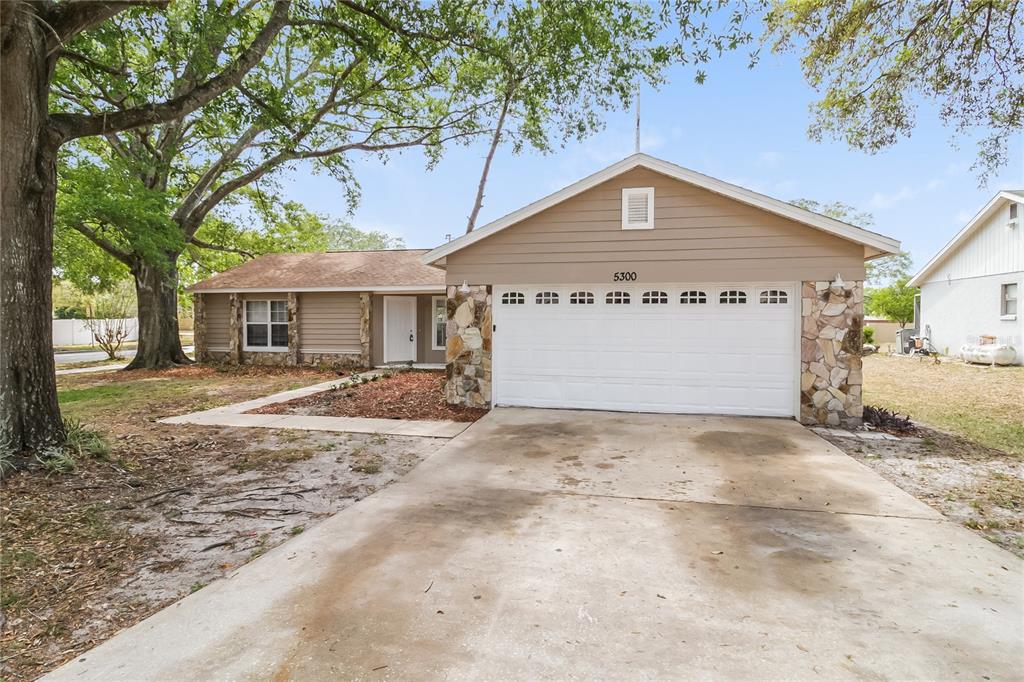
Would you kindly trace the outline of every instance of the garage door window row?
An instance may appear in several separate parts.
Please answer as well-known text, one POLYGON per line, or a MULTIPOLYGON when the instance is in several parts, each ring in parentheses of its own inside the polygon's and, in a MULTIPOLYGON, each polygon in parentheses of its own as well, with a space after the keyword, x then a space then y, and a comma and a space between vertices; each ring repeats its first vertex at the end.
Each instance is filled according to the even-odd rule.
MULTIPOLYGON (((759 294, 754 299, 746 289, 726 289, 719 292, 718 303, 725 306, 744 305, 753 300, 762 305, 784 305, 789 303, 788 291, 777 289, 753 290, 759 294)), ((703 290, 695 289, 680 292, 679 303, 683 305, 707 305, 710 296, 703 290)), ((663 290, 650 290, 642 293, 638 298, 642 305, 667 305, 670 301, 669 293, 663 290)), ((598 299, 593 291, 572 291, 568 297, 568 305, 594 305, 598 299)), ((631 292, 626 291, 608 291, 604 298, 605 305, 630 305, 633 301, 631 292)), ((536 305, 557 305, 561 302, 559 293, 554 291, 542 291, 535 294, 534 301, 536 305)), ((501 301, 502 305, 526 305, 527 299, 523 292, 507 292, 502 294, 501 301)))

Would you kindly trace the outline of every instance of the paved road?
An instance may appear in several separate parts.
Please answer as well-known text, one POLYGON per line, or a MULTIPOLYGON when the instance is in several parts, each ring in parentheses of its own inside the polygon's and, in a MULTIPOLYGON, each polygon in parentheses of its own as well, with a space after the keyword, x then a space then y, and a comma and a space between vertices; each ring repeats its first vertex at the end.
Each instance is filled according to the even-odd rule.
POLYGON ((792 420, 540 410, 497 409, 452 440, 403 478, 99 646, 48 676, 48 680, 202 680, 773 679, 803 680, 1019 679, 1024 649, 1024 562, 932 510, 792 420))
MULTIPOLYGON (((53 354, 57 365, 104 360, 108 357, 104 351, 81 351, 83 352, 57 353, 53 354)), ((119 352, 118 355, 126 359, 134 357, 136 351, 133 349, 119 352)), ((193 352, 193 346, 187 346, 182 349, 187 353, 193 352)))

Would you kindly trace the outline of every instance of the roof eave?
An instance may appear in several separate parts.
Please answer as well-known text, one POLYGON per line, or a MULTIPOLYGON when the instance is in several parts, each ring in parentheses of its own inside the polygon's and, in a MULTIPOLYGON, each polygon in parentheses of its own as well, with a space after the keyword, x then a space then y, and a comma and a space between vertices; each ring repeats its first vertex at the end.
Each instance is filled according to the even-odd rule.
POLYGON ((1014 201, 1021 202, 1023 198, 1013 192, 1000 191, 955 235, 940 250, 922 269, 909 280, 908 285, 918 287, 963 244, 992 214, 1006 202, 1014 201))

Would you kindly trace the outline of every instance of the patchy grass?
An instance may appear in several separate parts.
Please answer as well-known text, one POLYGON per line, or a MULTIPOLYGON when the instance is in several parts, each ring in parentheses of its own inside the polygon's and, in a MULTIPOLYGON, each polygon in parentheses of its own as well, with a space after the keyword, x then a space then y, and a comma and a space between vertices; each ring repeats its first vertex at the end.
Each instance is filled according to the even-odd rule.
POLYGON ((58 377, 59 398, 72 435, 68 461, 46 464, 32 459, 24 469, 9 471, 0 483, 0 522, 4 531, 0 558, 0 602, 4 618, 0 638, 0 681, 31 680, 194 590, 199 589, 330 515, 396 480, 441 444, 435 439, 396 438, 383 442, 373 436, 160 424, 160 418, 249 399, 338 378, 338 372, 299 368, 279 368, 190 366, 168 370, 66 375, 58 377), (377 463, 376 474, 353 471, 366 462, 377 463))
POLYGON ((883 407, 910 415, 914 420, 992 448, 1019 456, 1024 455, 1024 367, 999 367, 977 366, 948 360, 936 365, 930 360, 909 359, 875 354, 864 359, 864 403, 883 407))

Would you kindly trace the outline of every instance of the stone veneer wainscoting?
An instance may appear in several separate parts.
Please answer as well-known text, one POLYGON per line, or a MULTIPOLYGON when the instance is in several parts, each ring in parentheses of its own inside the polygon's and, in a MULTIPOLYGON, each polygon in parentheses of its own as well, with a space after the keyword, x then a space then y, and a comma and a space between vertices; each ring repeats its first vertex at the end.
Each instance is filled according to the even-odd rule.
POLYGON ((446 368, 447 376, 445 396, 448 403, 473 407, 488 407, 491 400, 491 358, 492 304, 491 287, 487 285, 473 285, 465 295, 457 286, 447 286, 446 368))
POLYGON ((859 281, 851 282, 806 281, 802 283, 801 308, 801 327, 800 418, 803 423, 855 427, 861 424, 863 412, 861 396, 862 380, 861 336, 863 321, 863 283, 859 281))

